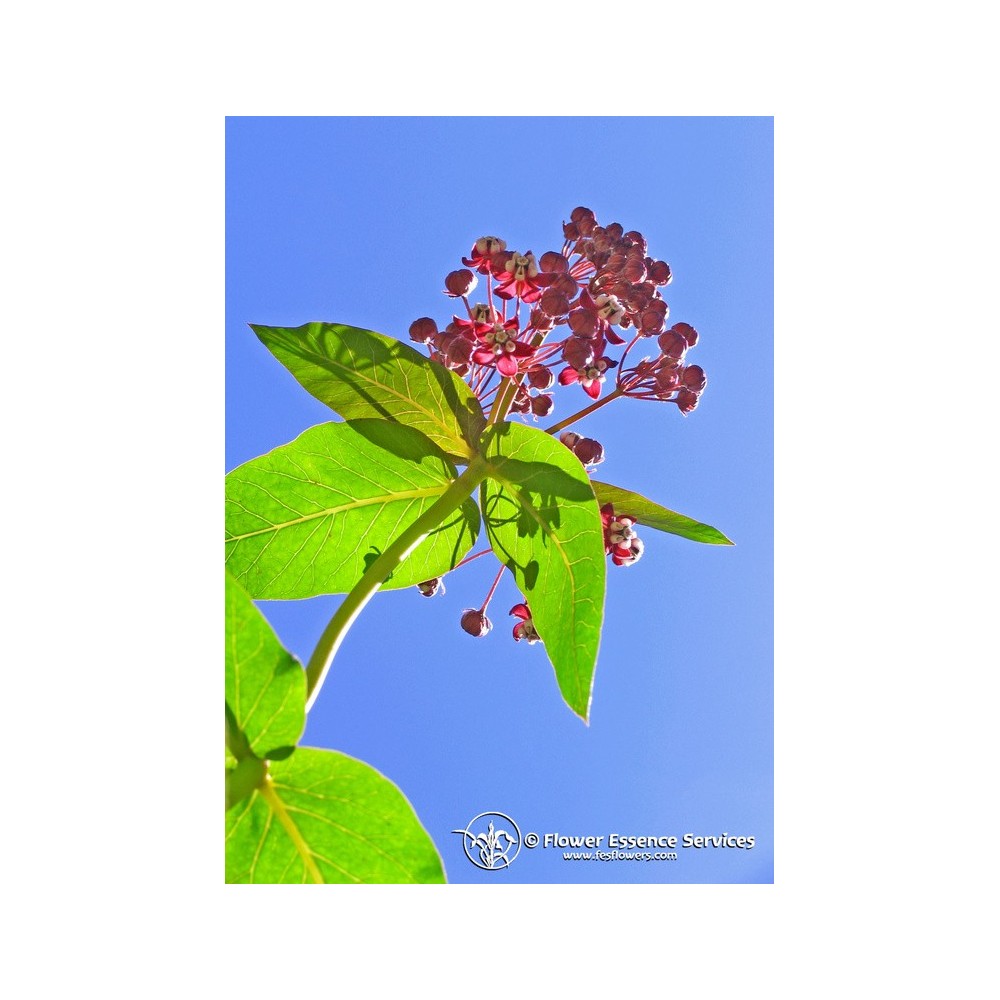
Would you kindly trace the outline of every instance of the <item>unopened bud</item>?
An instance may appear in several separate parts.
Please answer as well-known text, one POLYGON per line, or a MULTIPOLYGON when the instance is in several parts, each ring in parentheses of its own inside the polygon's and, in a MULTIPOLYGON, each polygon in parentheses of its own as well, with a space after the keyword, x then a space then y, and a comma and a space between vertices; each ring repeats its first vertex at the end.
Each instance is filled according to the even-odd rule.
POLYGON ((538 265, 541 271, 549 273, 562 273, 568 271, 568 263, 567 258, 560 253, 552 251, 547 251, 541 255, 538 261, 538 265))
POLYGON ((681 322, 673 324, 672 330, 684 337, 689 347, 694 347, 698 341, 698 332, 689 324, 681 322))
POLYGON ((421 595, 425 597, 432 597, 439 593, 445 594, 445 587, 442 578, 435 578, 416 585, 421 595))
POLYGON ((686 351, 688 346, 687 342, 683 335, 672 329, 659 335, 658 339, 658 343, 662 352, 666 357, 676 359, 681 359, 686 351))
POLYGON ((423 317, 414 321, 409 328, 409 336, 412 341, 423 344, 429 344, 438 333, 438 329, 434 319, 427 317, 423 317))
POLYGON ((578 206, 572 211, 570 217, 572 222, 579 223, 584 218, 596 219, 593 211, 586 207, 578 206))
POLYGON ((532 399, 524 388, 519 387, 510 406, 510 413, 525 414, 531 410, 532 399))
POLYGON ((537 417, 546 417, 551 413, 554 406, 554 401, 551 394, 541 394, 531 399, 530 405, 533 415, 537 417))
POLYGON ((585 437, 581 437, 572 448, 574 452, 584 465, 594 465, 602 463, 605 458, 605 454, 603 446, 597 440, 585 437))
POLYGON ((588 309, 578 308, 569 313, 568 320, 570 328, 577 337, 592 339, 597 333, 597 316, 588 309))
POLYGON ((703 369, 697 365, 691 365, 684 369, 681 379, 682 383, 686 388, 698 393, 704 390, 707 383, 707 379, 703 369))
POLYGON ((652 260, 647 265, 648 276, 656 285, 661 286, 669 284, 672 276, 670 267, 665 261, 657 260, 652 260))
POLYGON ((681 388, 675 400, 681 413, 686 414, 691 412, 697 407, 699 398, 698 394, 686 388, 681 388))
POLYGON ((527 379, 532 388, 539 390, 545 390, 551 387, 554 383, 555 377, 551 369, 540 366, 530 369, 527 373, 527 379))
POLYGON ((537 332, 546 332, 550 331, 554 328, 555 322, 554 318, 536 306, 531 309, 529 316, 529 326, 537 332))
POLYGON ((567 339, 562 350, 563 358, 572 368, 580 369, 592 363, 594 356, 593 348, 591 343, 574 336, 567 339))
POLYGON ((474 609, 469 609, 463 612, 460 620, 461 628, 469 634, 475 637, 483 637, 491 631, 492 627, 492 623, 482 611, 474 609))
POLYGON ((550 316, 559 316, 563 315, 569 311, 570 305, 569 299, 565 293, 555 288, 548 288, 542 295, 539 301, 539 305, 542 310, 550 316))
POLYGON ((470 269, 461 269, 449 273, 445 279, 446 293, 452 297, 468 296, 478 283, 478 278, 470 269))

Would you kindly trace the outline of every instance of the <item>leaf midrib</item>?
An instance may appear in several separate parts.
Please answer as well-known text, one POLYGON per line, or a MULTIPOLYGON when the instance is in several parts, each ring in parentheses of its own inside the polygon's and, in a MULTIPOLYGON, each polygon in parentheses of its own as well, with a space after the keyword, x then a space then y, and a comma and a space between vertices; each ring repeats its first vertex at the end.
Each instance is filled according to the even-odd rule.
MULTIPOLYGON (((443 431, 450 444, 459 444, 457 454, 465 456, 471 455, 471 447, 461 434, 455 437, 455 429, 447 424, 440 414, 426 408, 411 396, 402 393, 370 376, 365 375, 363 371, 349 366, 327 356, 305 348, 300 348, 300 356, 307 357, 319 366, 340 373, 346 372, 360 380, 383 391, 412 406, 416 411, 424 414, 443 431)), ((372 370, 376 370, 376 363, 372 357, 372 370)), ((345 344, 346 349, 352 350, 345 344)))
POLYGON ((450 485, 450 481, 436 486, 402 491, 366 498, 319 511, 293 519, 277 523, 254 531, 228 537, 226 541, 226 545, 261 535, 285 529, 292 526, 341 513, 350 510, 378 504, 387 505, 398 500, 417 499, 442 495, 450 485))
MULTIPOLYGON (((571 562, 568 557, 559 538, 536 509, 532 502, 526 499, 517 485, 505 476, 494 466, 490 466, 490 477, 510 489, 517 497, 522 508, 527 510, 554 544, 563 560, 570 578, 572 592, 576 593, 576 583, 571 562)), ((578 705, 582 693, 581 688, 578 651, 575 642, 572 647, 574 668, 573 675, 578 705)), ((577 620, 575 602, 571 602, 571 611, 573 626, 572 634, 576 635, 576 624, 577 620)))

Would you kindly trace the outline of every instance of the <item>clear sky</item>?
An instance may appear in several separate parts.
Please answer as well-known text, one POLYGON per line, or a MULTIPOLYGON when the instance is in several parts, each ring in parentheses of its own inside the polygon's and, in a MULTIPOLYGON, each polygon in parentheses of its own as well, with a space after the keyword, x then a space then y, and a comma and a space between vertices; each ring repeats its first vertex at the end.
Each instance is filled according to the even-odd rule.
MULTIPOLYGON (((247 323, 293 326, 316 319, 364 327, 406 340, 410 321, 427 314, 443 325, 452 314, 442 281, 482 234, 501 236, 511 249, 559 250, 562 223, 577 204, 646 235, 651 255, 669 261, 675 278, 663 291, 672 319, 695 325, 702 338, 688 358, 709 376, 698 410, 684 418, 673 405, 619 399, 574 428, 603 442, 607 457, 596 475, 720 528, 736 547, 705 546, 639 527, 646 553, 633 568, 609 567, 605 622, 589 728, 564 705, 542 647, 512 642, 507 610, 521 598, 508 576, 488 611, 495 627, 489 637, 474 640, 458 628, 462 609, 479 606, 497 568, 488 556, 448 576, 445 596, 423 600, 415 589, 377 595, 350 631, 308 721, 304 744, 341 750, 371 764, 399 785, 434 838, 452 882, 769 882, 773 880, 772 598, 773 446, 773 135, 772 118, 240 118, 227 122, 227 471, 332 417, 259 343, 247 323), (754 836, 754 849, 680 849, 677 861, 564 862, 561 850, 525 849, 506 872, 482 872, 469 864, 453 831, 486 810, 507 813, 526 831, 575 835, 754 836)), ((305 662, 340 597, 258 604, 286 646, 305 662)), ((587 402, 578 386, 559 390, 550 423, 587 402)))

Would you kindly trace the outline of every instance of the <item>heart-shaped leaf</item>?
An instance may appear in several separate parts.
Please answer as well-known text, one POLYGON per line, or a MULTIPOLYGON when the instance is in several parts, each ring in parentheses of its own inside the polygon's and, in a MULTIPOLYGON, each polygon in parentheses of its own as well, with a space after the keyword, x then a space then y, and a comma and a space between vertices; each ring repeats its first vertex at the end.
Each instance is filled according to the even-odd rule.
POLYGON ((490 426, 482 438, 490 475, 481 488, 484 520, 494 553, 511 570, 528 603, 535 626, 553 666, 561 693, 571 709, 587 721, 603 616, 606 569, 603 529, 598 505, 583 465, 565 446, 540 430, 510 422, 490 426))
POLYGON ((226 814, 226 881, 230 883, 440 883, 446 881, 440 856, 409 802, 392 782, 363 762, 334 751, 299 748, 286 761, 272 762, 260 787, 226 814))
MULTIPOLYGON (((458 474, 443 452, 416 429, 382 420, 358 420, 347 423, 326 423, 307 430, 294 441, 237 468, 226 477, 226 565, 254 599, 295 599, 349 591, 358 581, 369 563, 444 493, 458 474)), ((479 516, 475 502, 470 498, 416 548, 383 586, 388 589, 413 585, 446 573, 468 552, 479 530, 479 516)))
POLYGON ((447 453, 464 462, 473 454, 485 421, 480 404, 466 383, 440 364, 431 361, 406 344, 375 332, 343 325, 314 322, 293 329, 252 325, 252 329, 269 350, 284 364, 306 390, 348 420, 360 418, 381 418, 402 423, 423 433, 447 453))

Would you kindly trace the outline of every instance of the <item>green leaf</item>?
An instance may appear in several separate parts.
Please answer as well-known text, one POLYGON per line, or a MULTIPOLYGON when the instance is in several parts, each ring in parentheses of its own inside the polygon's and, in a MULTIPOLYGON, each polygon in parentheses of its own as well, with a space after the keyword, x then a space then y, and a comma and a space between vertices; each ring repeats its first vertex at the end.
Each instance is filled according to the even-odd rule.
POLYGON ((482 487, 483 514, 493 551, 510 568, 529 605, 535 625, 554 668, 558 685, 569 707, 587 721, 603 615, 606 568, 603 530, 597 501, 581 463, 565 446, 540 430, 518 424, 504 423, 489 427, 482 440, 491 475, 482 487))
POLYGON ((401 791, 393 783, 363 762, 334 751, 300 748, 285 761, 271 763, 264 785, 226 814, 226 881, 230 883, 440 883, 445 881, 442 863, 434 844, 401 791))
POLYGON ((635 518, 640 526, 648 526, 661 531, 677 535, 700 543, 720 545, 734 545, 731 541, 718 529, 668 509, 637 493, 592 479, 592 485, 600 505, 612 503, 616 512, 635 518))
POLYGON ((243 589, 227 570, 226 577, 226 674, 225 689, 228 726, 231 719, 256 757, 263 759, 287 746, 294 746, 301 736, 305 722, 306 677, 299 661, 284 649, 268 623, 243 589))
POLYGON ((293 329, 250 325, 262 342, 284 364, 306 390, 348 420, 360 418, 382 418, 404 424, 423 433, 447 453, 463 461, 472 455, 485 422, 480 404, 468 386, 452 372, 402 342, 374 332, 343 325, 314 322, 293 329))
MULTIPOLYGON (((294 441, 237 468, 226 477, 226 564, 254 599, 296 599, 351 590, 374 559, 446 491, 458 474, 448 458, 418 430, 381 420, 358 420, 347 423, 326 423, 307 430, 294 441)), ((412 585, 446 573, 468 552, 479 530, 479 513, 471 497, 416 548, 383 586, 388 590, 412 585)))

